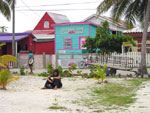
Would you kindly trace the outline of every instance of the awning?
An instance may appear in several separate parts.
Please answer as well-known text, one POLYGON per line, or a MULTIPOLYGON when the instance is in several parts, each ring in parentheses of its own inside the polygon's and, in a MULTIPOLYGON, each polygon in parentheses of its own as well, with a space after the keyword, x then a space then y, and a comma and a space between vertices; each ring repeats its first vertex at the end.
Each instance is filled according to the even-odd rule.
MULTIPOLYGON (((12 33, 0 33, 0 42, 12 42, 12 33)), ((30 35, 32 34, 30 33, 15 33, 15 42, 19 41, 20 40, 29 36, 30 35)))
POLYGON ((54 37, 56 37, 54 35, 40 34, 33 34, 34 38, 35 37, 34 41, 39 42, 50 41, 54 41, 54 37))

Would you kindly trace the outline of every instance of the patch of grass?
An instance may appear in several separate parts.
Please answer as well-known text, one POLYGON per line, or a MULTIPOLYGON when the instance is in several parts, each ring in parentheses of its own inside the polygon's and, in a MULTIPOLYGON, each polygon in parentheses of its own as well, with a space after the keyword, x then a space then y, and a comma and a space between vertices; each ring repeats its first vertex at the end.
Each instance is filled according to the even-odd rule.
POLYGON ((80 102, 76 100, 73 100, 72 103, 75 104, 79 104, 80 102))
POLYGON ((92 88, 91 91, 93 92, 89 95, 92 97, 88 98, 84 98, 80 100, 85 104, 83 105, 85 105, 89 107, 89 108, 103 106, 105 110, 106 109, 110 109, 109 110, 113 109, 117 109, 121 107, 127 107, 131 104, 135 102, 136 100, 135 95, 136 97, 136 92, 142 84, 144 82, 150 79, 143 79, 139 78, 137 79, 131 79, 123 81, 120 83, 110 83, 101 85, 101 87, 92 88))
POLYGON ((58 106, 57 102, 56 104, 55 102, 52 106, 48 107, 48 109, 57 110, 64 110, 68 108, 62 106, 58 106))

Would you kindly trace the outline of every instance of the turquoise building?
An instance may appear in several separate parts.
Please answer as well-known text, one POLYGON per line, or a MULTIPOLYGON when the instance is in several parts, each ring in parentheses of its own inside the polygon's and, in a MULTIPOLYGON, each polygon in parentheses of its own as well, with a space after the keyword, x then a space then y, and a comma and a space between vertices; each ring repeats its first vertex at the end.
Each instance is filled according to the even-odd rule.
POLYGON ((89 37, 94 38, 96 34, 96 30, 98 26, 98 25, 91 22, 76 22, 72 23, 68 23, 58 24, 54 24, 55 30, 55 53, 62 53, 66 54, 75 53, 81 53, 79 54, 87 52, 86 48, 84 48, 81 46, 87 42, 85 41, 88 36, 91 36, 89 37))

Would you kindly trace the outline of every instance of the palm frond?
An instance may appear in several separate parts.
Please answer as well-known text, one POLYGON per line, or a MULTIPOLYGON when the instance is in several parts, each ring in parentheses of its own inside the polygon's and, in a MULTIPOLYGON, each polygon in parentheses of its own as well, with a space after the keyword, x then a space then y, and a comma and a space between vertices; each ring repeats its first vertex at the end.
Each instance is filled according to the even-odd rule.
POLYGON ((11 9, 13 9, 15 4, 16 4, 16 0, 5 0, 9 5, 11 9))
POLYGON ((0 57, 0 63, 6 64, 10 62, 17 62, 19 60, 17 58, 11 55, 4 55, 0 57))
POLYGON ((5 43, 0 43, 0 47, 4 46, 5 45, 7 44, 5 43))
POLYGON ((6 1, 0 0, 0 13, 5 16, 7 20, 10 20, 11 14, 10 8, 8 3, 6 1))
POLYGON ((124 13, 129 5, 131 1, 132 0, 123 0, 121 1, 116 3, 113 8, 112 11, 112 16, 114 21, 119 21, 120 19, 124 14, 124 13))
POLYGON ((0 63, 0 67, 5 68, 6 70, 7 66, 4 64, 0 63))
POLYGON ((17 80, 19 80, 19 77, 13 77, 7 81, 6 85, 7 85, 11 82, 17 80))

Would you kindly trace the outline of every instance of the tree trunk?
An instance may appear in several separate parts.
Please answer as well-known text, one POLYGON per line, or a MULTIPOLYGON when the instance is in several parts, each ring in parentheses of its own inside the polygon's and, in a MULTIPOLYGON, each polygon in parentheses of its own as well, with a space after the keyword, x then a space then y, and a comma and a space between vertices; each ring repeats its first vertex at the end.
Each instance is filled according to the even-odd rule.
POLYGON ((16 54, 15 47, 15 3, 13 3, 13 7, 12 18, 12 55, 15 56, 16 55, 15 52, 16 54))
POLYGON ((142 74, 147 74, 146 59, 146 44, 147 36, 147 32, 149 25, 149 20, 150 12, 149 14, 150 6, 150 0, 148 0, 146 12, 144 19, 144 27, 142 41, 142 47, 141 58, 141 62, 139 68, 139 72, 142 74))

